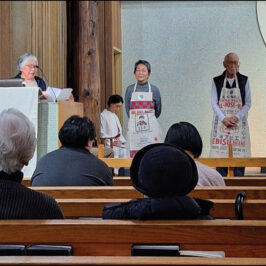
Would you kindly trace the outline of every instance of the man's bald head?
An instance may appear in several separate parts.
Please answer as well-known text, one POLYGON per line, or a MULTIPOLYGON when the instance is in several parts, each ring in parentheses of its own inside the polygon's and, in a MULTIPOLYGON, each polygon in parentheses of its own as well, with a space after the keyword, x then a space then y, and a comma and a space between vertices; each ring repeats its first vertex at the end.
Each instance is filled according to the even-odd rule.
POLYGON ((224 62, 233 57, 233 58, 237 58, 239 62, 239 58, 237 54, 232 52, 228 53, 224 58, 224 62))
POLYGON ((229 53, 225 56, 223 64, 226 69, 226 76, 229 78, 233 78, 235 75, 239 70, 239 58, 237 54, 232 52, 230 53, 229 53))

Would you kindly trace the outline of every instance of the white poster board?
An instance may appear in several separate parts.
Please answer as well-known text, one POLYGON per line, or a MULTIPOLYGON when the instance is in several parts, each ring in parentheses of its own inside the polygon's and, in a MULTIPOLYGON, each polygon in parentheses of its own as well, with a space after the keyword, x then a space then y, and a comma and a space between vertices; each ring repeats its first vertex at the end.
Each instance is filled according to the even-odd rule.
MULTIPOLYGON (((0 87, 0 112, 5 109, 11 108, 15 108, 24 113, 34 125, 36 133, 36 137, 37 139, 38 121, 38 97, 39 87, 0 87)), ((28 166, 25 166, 22 170, 24 174, 24 177, 31 177, 35 169, 37 161, 37 144, 36 149, 33 157, 30 161, 28 166)))

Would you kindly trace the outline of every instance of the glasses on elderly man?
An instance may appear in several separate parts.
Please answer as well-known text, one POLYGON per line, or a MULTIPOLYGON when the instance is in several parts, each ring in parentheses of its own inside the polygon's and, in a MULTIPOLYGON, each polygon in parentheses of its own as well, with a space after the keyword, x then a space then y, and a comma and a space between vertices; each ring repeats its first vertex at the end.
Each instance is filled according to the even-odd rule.
POLYGON ((38 65, 24 65, 27 67, 31 69, 35 69, 35 71, 38 67, 39 69, 38 65))
POLYGON ((227 61, 228 66, 229 65, 233 65, 238 66, 240 65, 240 62, 238 61, 227 61))

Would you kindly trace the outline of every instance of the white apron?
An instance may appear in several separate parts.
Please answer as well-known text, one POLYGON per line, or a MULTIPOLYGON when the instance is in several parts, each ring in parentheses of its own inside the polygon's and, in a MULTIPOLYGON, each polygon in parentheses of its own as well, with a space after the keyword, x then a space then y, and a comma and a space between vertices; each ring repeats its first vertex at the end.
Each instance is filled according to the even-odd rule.
POLYGON ((130 157, 134 157, 137 151, 146 146, 153 143, 158 143, 162 141, 162 132, 158 122, 156 118, 155 113, 154 106, 152 100, 153 99, 151 89, 150 83, 148 81, 149 92, 136 92, 137 83, 135 84, 134 89, 132 93, 130 107, 130 113, 128 122, 127 133, 127 147, 130 152, 130 157))
MULTIPOLYGON (((250 142, 249 129, 247 120, 247 116, 243 117, 242 119, 237 122, 237 125, 231 128, 227 128, 222 122, 218 120, 218 117, 214 114, 211 137, 211 146, 210 157, 228 157, 228 145, 232 143, 233 157, 250 157, 250 142)), ((226 77, 225 77, 219 101, 219 106, 225 116, 228 117, 235 115, 242 109, 242 101, 239 87, 237 77, 235 76, 236 87, 230 89, 226 88, 226 77)))

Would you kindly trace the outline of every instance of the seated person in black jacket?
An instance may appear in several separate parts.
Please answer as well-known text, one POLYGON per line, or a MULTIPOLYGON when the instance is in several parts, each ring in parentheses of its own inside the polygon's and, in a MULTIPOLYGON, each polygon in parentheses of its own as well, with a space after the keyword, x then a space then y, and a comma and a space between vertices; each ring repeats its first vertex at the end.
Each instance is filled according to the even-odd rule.
POLYGON ((61 209, 55 200, 49 195, 39 192, 30 189, 21 184, 23 176, 21 169, 28 164, 34 153, 36 145, 36 136, 34 126, 23 113, 15 109, 11 108, 12 109, 4 110, 0 115, 0 219, 60 219, 64 218, 61 209))
POLYGON ((128 202, 119 204, 110 204, 104 207, 102 218, 106 219, 138 219, 142 220, 153 219, 213 219, 209 215, 209 211, 213 204, 211 201, 191 198, 186 195, 193 190, 197 184, 198 180, 198 175, 197 168, 193 159, 189 156, 181 149, 173 145, 160 143, 162 144, 151 144, 139 150, 133 159, 130 169, 130 174, 133 185, 136 189, 146 196, 142 199, 132 200, 128 202))
POLYGON ((106 164, 91 153, 91 149, 95 138, 95 131, 94 126, 90 119, 86 117, 81 117, 74 115, 66 120, 59 132, 59 138, 62 144, 62 147, 45 155, 40 159, 34 172, 31 181, 31 186, 98 186, 113 185, 113 177, 111 171, 106 164))

